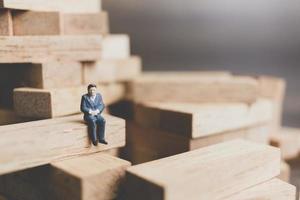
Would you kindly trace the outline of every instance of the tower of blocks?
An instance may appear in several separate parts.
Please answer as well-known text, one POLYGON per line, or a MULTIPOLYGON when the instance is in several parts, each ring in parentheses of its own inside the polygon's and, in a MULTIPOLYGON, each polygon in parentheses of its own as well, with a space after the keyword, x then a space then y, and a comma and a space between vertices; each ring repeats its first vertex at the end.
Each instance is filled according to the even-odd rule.
POLYGON ((297 157, 300 150, 300 130, 281 126, 282 105, 285 91, 285 81, 280 78, 260 75, 255 77, 235 74, 225 71, 167 72, 142 72, 142 62, 139 56, 131 55, 129 37, 125 34, 111 34, 109 30, 109 14, 102 9, 101 0, 0 0, 0 196, 0 200, 147 200, 266 200, 296 200, 296 187, 289 184, 290 166, 284 161, 297 157), (87 131, 87 126, 80 111, 80 97, 87 92, 86 86, 90 83, 95 83, 104 100, 106 107, 104 117, 106 121, 105 135, 109 145, 92 146, 87 131))

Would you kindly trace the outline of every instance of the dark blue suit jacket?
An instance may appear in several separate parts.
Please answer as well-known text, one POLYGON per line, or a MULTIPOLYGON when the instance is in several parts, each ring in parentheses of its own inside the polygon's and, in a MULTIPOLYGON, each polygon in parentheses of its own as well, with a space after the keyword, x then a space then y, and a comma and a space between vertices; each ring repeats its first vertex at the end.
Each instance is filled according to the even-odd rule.
POLYGON ((97 110, 97 109, 102 113, 103 109, 104 111, 105 106, 103 102, 102 97, 99 92, 98 94, 97 92, 96 97, 94 103, 90 98, 88 94, 83 95, 81 99, 81 104, 80 108, 81 110, 84 114, 84 119, 86 119, 90 116, 89 112, 90 108, 92 110, 97 110))

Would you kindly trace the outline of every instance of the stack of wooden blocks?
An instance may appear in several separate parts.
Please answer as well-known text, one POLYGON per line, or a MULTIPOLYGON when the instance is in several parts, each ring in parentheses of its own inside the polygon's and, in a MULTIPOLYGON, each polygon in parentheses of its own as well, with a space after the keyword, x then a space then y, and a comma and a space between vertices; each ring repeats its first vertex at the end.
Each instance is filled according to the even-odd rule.
POLYGON ((130 56, 129 36, 109 34, 108 14, 101 10, 101 0, 0 0, 0 124, 6 126, 0 126, 0 199, 11 200, 106 200, 110 199, 131 200, 137 199, 166 200, 196 199, 229 200, 261 200, 270 199, 295 200, 295 187, 287 183, 289 178, 289 167, 283 160, 278 148, 269 146, 270 140, 273 145, 284 149, 283 141, 275 138, 282 138, 281 119, 285 82, 279 78, 262 76, 256 77, 234 75, 225 71, 207 72, 141 72, 141 59, 137 56, 130 56), (107 107, 105 116, 107 145, 92 146, 87 133, 87 126, 83 121, 79 108, 81 96, 86 92, 86 86, 90 83, 96 83, 107 107))

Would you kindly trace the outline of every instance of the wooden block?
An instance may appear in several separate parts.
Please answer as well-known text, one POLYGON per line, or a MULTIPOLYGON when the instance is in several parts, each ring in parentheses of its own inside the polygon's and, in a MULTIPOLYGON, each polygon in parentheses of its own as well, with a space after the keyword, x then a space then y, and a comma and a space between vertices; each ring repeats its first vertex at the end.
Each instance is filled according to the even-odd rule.
POLYGON ((0 109, 0 126, 3 125, 13 124, 17 123, 24 122, 28 121, 28 119, 23 118, 16 115, 16 114, 13 110, 7 109, 0 109))
POLYGON ((140 74, 142 69, 141 60, 140 58, 136 56, 132 56, 131 58, 125 59, 102 60, 101 60, 94 62, 85 62, 83 65, 84 83, 92 83, 90 82, 99 83, 104 83, 118 81, 116 82, 125 81, 129 81, 136 77, 140 74))
POLYGON ((101 36, 90 35, 88 36, 16 36, 12 37, 6 36, 0 36, 0 63, 23 63, 46 62, 50 60, 62 60, 85 61, 91 61, 96 60, 100 58, 102 53, 104 41, 101 36))
POLYGON ((272 103, 268 100, 264 99, 260 99, 250 105, 243 103, 186 103, 166 103, 168 102, 138 104, 135 108, 135 121, 141 125, 147 127, 152 127, 182 135, 191 138, 196 138, 221 133, 227 131, 239 129, 269 122, 272 117, 272 103))
POLYGON ((259 85, 257 80, 253 78, 247 77, 231 76, 227 74, 214 75, 214 73, 209 74, 209 73, 194 72, 193 74, 187 74, 173 73, 169 76, 165 76, 166 73, 157 74, 155 77, 151 74, 149 76, 145 73, 130 83, 130 94, 128 98, 130 98, 136 102, 149 102, 153 101, 172 102, 191 102, 195 103, 204 102, 239 102, 252 103, 257 99, 259 90, 258 87, 259 85))
POLYGON ((273 200, 295 200, 296 196, 296 187, 277 179, 273 179, 271 180, 260 184, 240 192, 227 198, 224 198, 224 200, 268 200, 266 199, 273 200))
POLYGON ((106 34, 109 32, 108 23, 108 17, 106 12, 92 13, 86 13, 82 14, 78 13, 70 13, 48 12, 24 11, 12 11, 13 25, 13 29, 14 35, 20 35, 18 36, 27 35, 75 35, 98 34, 106 34))
POLYGON ((38 168, 34 168, 12 174, 4 175, 7 177, 0 177, 0 181, 6 186, 2 190, 4 194, 8 194, 12 198, 26 200, 38 200, 42 199, 47 200, 75 200, 73 199, 83 200, 103 199, 104 200, 113 199, 117 196, 125 175, 125 169, 131 165, 130 162, 102 153, 97 153, 92 155, 83 156, 53 163, 47 166, 43 166, 38 168), (23 187, 30 191, 20 190, 21 182, 23 187))
POLYGON ((82 75, 83 77, 82 69, 82 65, 80 62, 64 61, 51 61, 43 63, 37 63, 31 64, 26 66, 26 76, 25 81, 27 86, 30 87, 44 89, 60 88, 80 86, 83 84, 82 75))
POLYGON ((75 0, 50 0, 52 1, 44 0, 0 0, 0 8, 18 9, 23 10, 49 11, 57 11, 69 13, 92 13, 99 12, 101 9, 101 1, 99 0, 91 0, 87 1, 75 0))
MULTIPOLYGON (((68 115, 78 113, 80 113, 80 103, 82 95, 87 93, 87 89, 86 86, 81 86, 77 87, 70 87, 58 89, 46 89, 24 88, 18 88, 14 89, 14 109, 19 116, 27 117, 42 118, 50 118, 68 115)), ((101 94, 103 98, 105 105, 108 105, 117 101, 121 99, 124 95, 125 90, 123 85, 118 83, 114 83, 110 84, 104 85, 99 85, 98 90, 101 94)))
MULTIPOLYGON (((113 34, 115 35, 111 35, 105 36, 103 40, 103 44, 102 59, 128 59, 130 56, 130 43, 128 35, 120 34, 113 34)), ((97 60, 99 59, 94 59, 97 60)))
POLYGON ((67 117, 24 123, 4 126, 0 127, 0 145, 1 149, 0 164, 0 174, 2 174, 45 164, 73 156, 87 154, 101 151, 117 147, 121 147, 125 145, 125 123, 122 119, 107 115, 104 115, 106 122, 106 130, 105 132, 108 145, 103 145, 99 144, 97 147, 91 146, 91 143, 88 138, 87 127, 83 120, 82 115, 76 115, 67 117))
POLYGON ((64 34, 68 35, 85 34, 101 34, 105 35, 109 33, 109 23, 108 16, 107 12, 98 12, 100 13, 84 14, 64 14, 63 17, 63 26, 64 34))
POLYGON ((281 149, 282 158, 285 160, 294 159, 292 158, 297 158, 300 150, 300 140, 299 129, 285 127, 281 129, 280 133, 275 134, 271 134, 270 139, 270 144, 281 149))
POLYGON ((263 125, 252 127, 245 128, 233 131, 224 132, 222 133, 199 138, 192 139, 179 135, 157 129, 150 128, 146 128, 142 127, 135 123, 130 121, 126 121, 126 141, 125 158, 129 159, 133 164, 139 164, 145 162, 170 156, 180 153, 205 147, 211 145, 219 143, 236 139, 244 139, 259 143, 267 144, 269 136, 269 125, 263 125))
POLYGON ((9 36, 13 35, 13 30, 12 19, 11 12, 9 10, 5 9, 1 9, 0 12, 0 35, 5 36, 9 36))
POLYGON ((280 170, 280 174, 277 178, 281 180, 286 182, 290 182, 290 178, 291 170, 289 164, 284 161, 281 162, 280 170))
POLYGON ((120 155, 120 148, 116 148, 114 149, 110 149, 102 152, 105 153, 114 157, 119 157, 120 155))
POLYGON ((181 199, 222 199, 253 186, 271 179, 279 174, 280 158, 280 150, 266 145, 261 145, 241 140, 236 140, 229 142, 223 143, 161 159, 138 165, 133 166, 127 169, 126 188, 126 195, 127 199, 154 199, 158 200, 163 199, 170 199, 174 200, 181 199))

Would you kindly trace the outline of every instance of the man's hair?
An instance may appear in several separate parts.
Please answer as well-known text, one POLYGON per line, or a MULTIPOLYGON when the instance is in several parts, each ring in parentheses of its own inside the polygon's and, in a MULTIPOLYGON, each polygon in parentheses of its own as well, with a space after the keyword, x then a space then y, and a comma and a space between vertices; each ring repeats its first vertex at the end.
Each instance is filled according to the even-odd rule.
POLYGON ((87 88, 87 90, 91 90, 89 89, 93 87, 98 87, 94 84, 89 84, 87 88))

